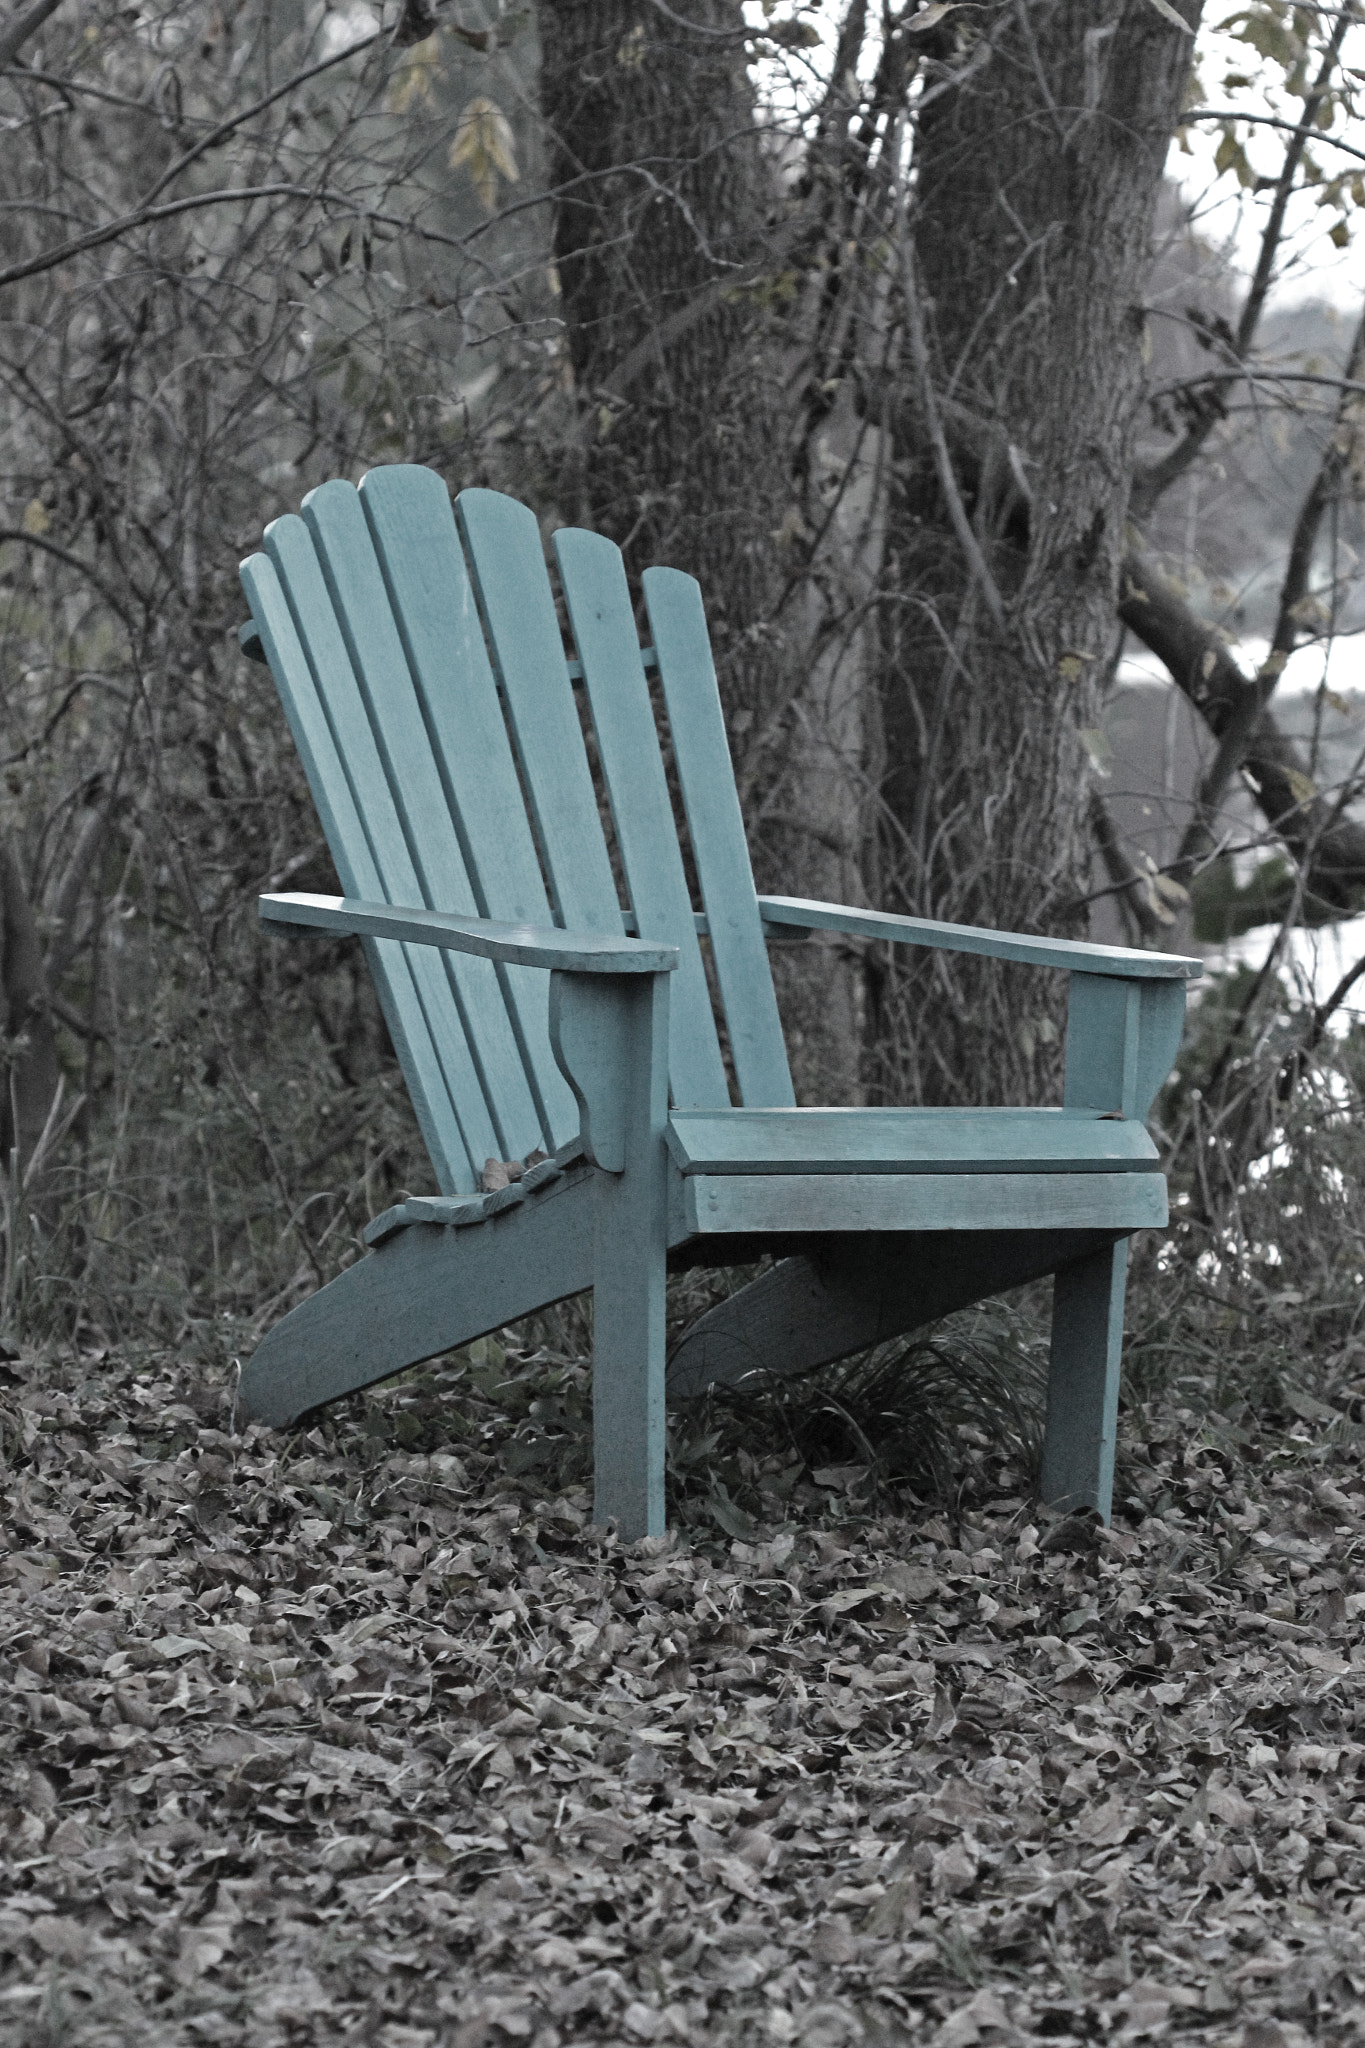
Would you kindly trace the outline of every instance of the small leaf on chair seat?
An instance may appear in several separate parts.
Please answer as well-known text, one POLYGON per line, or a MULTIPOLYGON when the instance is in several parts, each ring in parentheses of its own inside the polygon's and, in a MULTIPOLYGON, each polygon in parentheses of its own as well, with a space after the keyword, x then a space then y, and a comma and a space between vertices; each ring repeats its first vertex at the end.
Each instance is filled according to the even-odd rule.
POLYGON ((548 1155, 542 1150, 536 1149, 529 1153, 524 1161, 487 1158, 481 1178, 481 1187, 484 1194, 497 1192, 522 1179, 524 1172, 545 1161, 548 1155))

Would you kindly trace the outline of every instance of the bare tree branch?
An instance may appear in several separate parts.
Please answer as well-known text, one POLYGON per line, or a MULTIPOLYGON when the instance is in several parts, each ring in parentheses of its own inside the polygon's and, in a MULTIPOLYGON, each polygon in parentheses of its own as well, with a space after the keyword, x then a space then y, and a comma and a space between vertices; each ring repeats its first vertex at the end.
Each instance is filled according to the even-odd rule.
POLYGON ((248 122, 277 102, 313 79, 372 46, 383 38, 384 31, 380 30, 297 72, 281 85, 240 112, 221 122, 169 166, 143 198, 143 206, 151 205, 163 190, 211 149, 229 138, 248 122))
MULTIPOLYGON (((1286 218, 1304 151, 1317 132, 1315 123, 1338 67, 1343 43, 1351 23, 1359 18, 1354 4, 1341 7, 1316 77, 1305 99, 1302 116, 1293 129, 1262 238, 1256 267, 1229 350, 1236 364, 1242 365, 1248 356, 1273 278, 1286 218)), ((1163 493, 1195 461, 1222 413, 1221 405, 1213 404, 1191 424, 1181 441, 1134 478, 1131 503, 1132 516, 1144 519, 1163 493)))
POLYGON ((935 390, 915 277, 915 256, 908 234, 901 234, 900 273, 912 358, 915 368, 919 403, 939 482, 954 531, 975 580, 979 586, 996 627, 1004 628, 1004 603, 966 512, 952 463, 935 390))
POLYGON ((1338 981, 1328 995, 1311 1010, 1301 1045, 1284 1060, 1276 1079, 1276 1096, 1282 1102, 1287 1101, 1305 1070, 1310 1056, 1318 1048, 1327 1032, 1330 1020, 1356 984, 1365 976, 1365 956, 1362 956, 1338 981))
POLYGON ((0 32, 0 70, 12 63, 19 50, 56 10, 62 0, 34 0, 34 4, 26 10, 4 31, 0 32))
POLYGON ((1259 369, 1245 367, 1234 370, 1207 372, 1154 388, 1146 394, 1151 399, 1196 391, 1202 386, 1229 383, 1303 384, 1326 387, 1341 392, 1365 393, 1365 383, 1351 378, 1322 373, 1283 371, 1269 368, 1259 369))
POLYGON ((1142 875, 1129 860, 1120 841, 1107 805, 1099 792, 1095 791, 1092 797, 1090 816, 1091 828, 1109 880, 1109 889, 1092 893, 1085 901, 1093 901, 1099 895, 1111 895, 1134 921, 1143 940, 1155 945, 1163 935, 1164 926, 1153 905, 1150 879, 1142 875))
MULTIPOLYGON (((1253 114, 1234 108, 1212 108, 1198 107, 1189 110, 1181 116, 1183 123, 1204 119, 1218 119, 1271 127, 1297 136, 1302 128, 1302 121, 1296 123, 1277 116, 1253 114)), ((1365 162, 1365 150, 1349 143, 1338 136, 1319 130, 1312 134, 1313 142, 1331 146, 1365 162)))
MULTIPOLYGON (((1354 911, 1358 892, 1365 887, 1365 828, 1343 814, 1341 806, 1315 791, 1302 751, 1283 733, 1265 705, 1259 680, 1246 675, 1215 630, 1199 618, 1153 565, 1133 553, 1124 563, 1119 609, 1123 622, 1161 661, 1219 740, 1236 720, 1247 728, 1239 765, 1267 822, 1305 870, 1305 888, 1320 910, 1354 911)), ((1176 879, 1186 881, 1197 865, 1198 853, 1191 847, 1170 871, 1176 879)))
POLYGON ((1183 873, 1211 839, 1211 824, 1227 786, 1240 765, 1251 734, 1276 685, 1303 629, 1301 608, 1308 593, 1313 556, 1324 513, 1337 496, 1350 462, 1353 440, 1346 416, 1365 356, 1365 317, 1361 318, 1354 335, 1331 436, 1296 521, 1278 603, 1276 621, 1269 648, 1252 687, 1240 695, 1220 734, 1217 754, 1200 788, 1197 808, 1182 841, 1178 865, 1183 873))
POLYGON ((275 183, 253 187, 227 188, 150 206, 144 205, 98 228, 60 244, 38 256, 0 270, 0 288, 43 273, 80 254, 104 246, 139 227, 188 212, 216 205, 248 203, 260 198, 289 197, 317 200, 334 197, 351 206, 349 195, 333 194, 305 185, 275 183))

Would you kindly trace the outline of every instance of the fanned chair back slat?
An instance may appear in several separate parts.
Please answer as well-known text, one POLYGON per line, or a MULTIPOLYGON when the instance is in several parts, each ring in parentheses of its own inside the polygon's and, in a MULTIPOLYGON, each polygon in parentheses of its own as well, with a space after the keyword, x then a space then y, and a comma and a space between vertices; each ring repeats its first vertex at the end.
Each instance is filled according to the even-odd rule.
MULTIPOLYGON (((376 843, 388 899, 472 916, 480 913, 357 489, 338 479, 309 494, 303 508, 350 659, 344 670, 320 669, 319 684, 347 766, 360 780, 361 807, 376 843)), ((498 1157, 520 1158, 549 1139, 528 1080, 527 1066, 510 1020, 497 970, 490 962, 455 952, 443 955, 478 1074, 498 1157)))
POLYGON ((530 508, 490 490, 470 489, 459 494, 455 509, 515 740, 523 780, 552 893, 557 924, 619 936, 624 925, 577 712, 538 525, 530 508))
POLYGON ((651 568, 642 579, 680 785, 741 1101, 747 1107, 792 1107, 795 1100, 726 733, 700 588, 695 579, 671 568, 651 568))
MULTIPOLYGON (((278 607, 282 585, 296 648, 279 656, 288 712, 347 892, 468 915, 620 933, 625 923, 537 522, 526 507, 487 490, 463 492, 453 513, 444 483, 433 471, 397 464, 371 472, 359 488, 331 481, 267 533, 267 555, 278 577, 261 601, 278 607)), ((677 1108, 724 1108, 730 1096, 638 634, 619 549, 598 535, 573 529, 556 535, 556 553, 627 891, 639 934, 676 944, 682 958, 670 990, 669 1090, 677 1108)), ((463 1193, 476 1185, 483 1159, 556 1148, 577 1132, 577 1108, 549 1049, 547 977, 464 955, 384 945, 372 949, 385 1006, 443 1189, 463 1193)), ((740 1097, 748 1106, 789 1107, 793 1098, 698 587, 676 571, 649 571, 645 590, 740 1097)))
MULTIPOLYGON (((318 689, 313 662, 344 668, 348 661, 303 520, 290 516, 275 522, 266 535, 268 554, 257 554, 242 565, 243 582, 344 891, 360 899, 383 900, 387 889, 318 689)), ((481 1163, 492 1135, 444 969, 430 948, 367 939, 364 944, 386 1021, 441 1190, 449 1194, 469 1193, 476 1184, 475 1156, 481 1163), (466 1119, 457 1114, 456 1101, 465 1103, 466 1119)))
MULTIPOLYGON (((674 1353, 677 1390, 815 1367, 1048 1273, 1057 1274, 1041 1497, 1059 1509, 1110 1509, 1128 1235, 1165 1217, 1165 1186, 1140 1118, 1177 1049, 1180 1007, 1144 955, 1041 941, 1043 954, 1072 969, 1065 1110, 796 1111, 698 585, 677 571, 650 569, 643 585, 672 745, 663 745, 619 549, 591 532, 561 531, 554 544, 578 665, 569 661, 536 519, 525 507, 486 491, 465 492, 454 510, 435 475, 398 465, 351 485, 327 484, 271 529, 243 577, 340 875, 359 909, 304 896, 262 899, 265 917, 354 929, 413 929, 375 904, 456 913, 422 921, 431 946, 365 941, 385 1013, 443 1190, 466 1194, 490 1152, 506 1159, 575 1136, 581 1101, 589 1158, 561 1157, 481 1202, 404 1201, 375 1224, 375 1252, 293 1309, 260 1344, 241 1380, 246 1413, 278 1424, 592 1286, 595 1515, 630 1539, 663 1531, 668 1247, 713 1264, 749 1259, 765 1240, 781 1263, 699 1319, 674 1353), (577 1091, 571 1095, 549 1052, 549 975, 442 948, 444 940, 558 965, 558 1043, 577 1091), (620 940, 628 926, 678 951, 649 960, 620 940), (710 964, 699 944, 689 884, 693 869, 706 911, 710 964), (555 922, 618 942, 520 932, 555 922), (725 1010, 727 1048, 711 1006, 710 963, 725 1010), (745 1110, 731 1108, 727 1053, 745 1110), (673 767, 687 824, 674 814, 673 767)), ((887 936, 1011 957, 1040 957, 1038 940, 886 917, 887 936)), ((787 902, 785 911, 833 931, 856 932, 876 913, 787 902)))
POLYGON ((677 945, 681 957, 670 994, 669 1080, 673 1104, 681 1109, 726 1106, 730 1099, 633 612, 620 551, 612 542, 587 530, 566 529, 555 535, 555 549, 572 630, 582 666, 618 846, 640 935, 677 945))
MULTIPOLYGON (((446 814, 453 822, 481 916, 547 927, 554 922, 447 488, 436 472, 413 465, 395 465, 372 471, 360 484, 360 495, 441 778, 446 814)), ((531 1085, 553 1148, 578 1134, 578 1107, 552 1056, 548 1032, 548 980, 542 971, 511 967, 499 971, 531 1085)))

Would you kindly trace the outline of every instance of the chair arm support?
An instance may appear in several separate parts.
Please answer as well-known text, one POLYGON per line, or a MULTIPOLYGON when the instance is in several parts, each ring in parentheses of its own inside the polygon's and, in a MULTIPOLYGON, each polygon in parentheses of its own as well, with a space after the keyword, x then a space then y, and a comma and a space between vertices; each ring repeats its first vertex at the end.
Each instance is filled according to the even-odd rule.
POLYGON ((760 896, 757 903, 764 924, 843 932, 855 936, 968 953, 1077 972, 1145 981, 1189 980, 1202 974, 1202 964, 1198 959, 1096 944, 1011 933, 792 898, 760 896))
POLYGON ((1087 973, 1071 977, 1068 994, 1064 1103, 1068 1107, 1114 1112, 1143 1121, 1176 1059, 1182 1035, 1186 998, 1186 982, 1177 979, 1151 980, 1087 973))
POLYGON ((647 1184, 664 1172, 664 1136, 668 1111, 668 1041, 669 983, 666 975, 611 977, 558 972, 551 975, 548 1022, 552 1052, 578 1103, 581 1135, 590 1160, 613 1176, 633 1172, 647 1184))
POLYGON ((672 972, 679 962, 678 948, 627 937, 459 917, 437 911, 363 902, 358 900, 292 893, 259 897, 261 924, 275 930, 300 928, 421 944, 471 954, 505 964, 596 975, 642 975, 672 972))

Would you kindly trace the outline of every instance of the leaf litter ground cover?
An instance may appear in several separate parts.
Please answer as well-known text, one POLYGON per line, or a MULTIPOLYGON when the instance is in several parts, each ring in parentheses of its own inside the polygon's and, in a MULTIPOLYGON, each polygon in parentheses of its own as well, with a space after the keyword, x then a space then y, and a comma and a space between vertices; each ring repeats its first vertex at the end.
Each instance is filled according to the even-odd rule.
POLYGON ((5 1545, 0 1552, 0 2043, 11 2045, 373 2042, 379 2048, 566 2048, 572 2043, 974 2044, 1175 2039, 1262 2048, 1365 2038, 1365 1751, 1360 1714, 1365 1527, 1352 1396, 1258 1431, 1170 1407, 1130 1416, 1125 1515, 1111 1532, 1041 1517, 984 1456, 952 1513, 869 1488, 862 1467, 785 1468, 752 1524, 721 1487, 677 1536, 624 1548, 590 1527, 587 1491, 530 1468, 524 1420, 539 1368, 496 1356, 507 1397, 460 1362, 340 1409, 294 1437, 232 1432, 229 1375, 178 1362, 16 1359, 0 1369, 5 1545))

